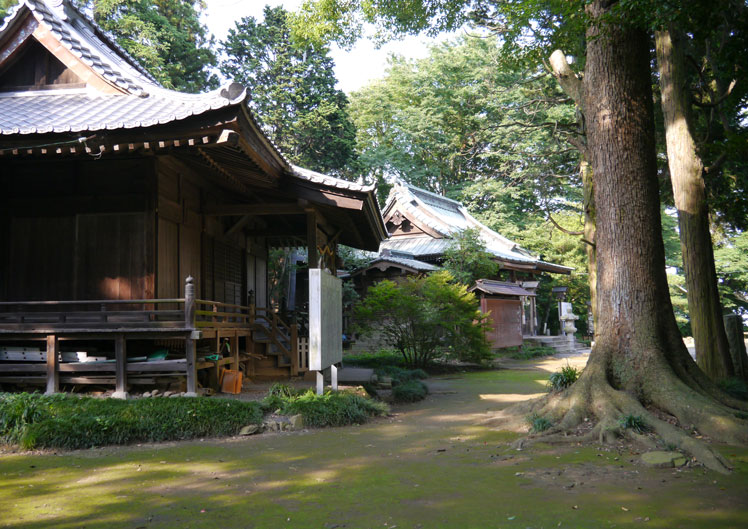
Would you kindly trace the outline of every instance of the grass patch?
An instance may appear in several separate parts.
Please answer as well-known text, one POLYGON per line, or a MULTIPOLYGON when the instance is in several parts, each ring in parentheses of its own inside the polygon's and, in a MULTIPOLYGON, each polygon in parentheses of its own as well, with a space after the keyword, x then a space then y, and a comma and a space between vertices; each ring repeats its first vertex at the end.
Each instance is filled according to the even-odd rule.
POLYGON ((502 351, 502 356, 508 356, 509 358, 521 360, 526 360, 543 357, 550 356, 556 353, 556 350, 550 347, 539 345, 531 345, 533 346, 513 347, 507 348, 502 351))
POLYGON ((548 385, 549 391, 561 391, 571 386, 578 379, 580 372, 578 369, 567 364, 566 366, 562 367, 560 371, 555 372, 550 375, 548 385))
POLYGON ((245 425, 262 423, 262 410, 258 403, 224 399, 188 398, 152 398, 125 401, 59 394, 51 395, 21 393, 17 394, 0 394, 0 439, 6 443, 19 445, 25 449, 42 448, 80 449, 97 446, 180 440, 200 437, 234 435, 245 425))
POLYGON ((724 392, 737 399, 748 401, 748 384, 743 380, 736 378, 732 378, 718 382, 718 385, 724 392))
POLYGON ((299 393, 294 392, 282 396, 277 393, 268 395, 262 404, 266 410, 279 410, 281 414, 290 415, 301 414, 306 425, 314 427, 339 426, 365 423, 370 417, 384 415, 389 411, 387 405, 355 393, 343 391, 333 392, 327 392, 322 395, 317 395, 312 389, 299 393))
POLYGON ((424 399, 428 393, 428 387, 420 380, 410 380, 392 387, 392 397, 395 402, 402 403, 407 403, 416 402, 424 399))
POLYGON ((552 426, 552 422, 546 418, 535 414, 531 414, 527 419, 530 425, 532 433, 539 433, 548 430, 552 426))
POLYGON ((640 434, 647 433, 650 429, 642 417, 637 415, 629 415, 622 416, 619 420, 619 424, 622 429, 628 429, 640 434))
POLYGON ((405 367, 405 362, 403 356, 398 351, 383 349, 375 353, 362 353, 346 355, 343 359, 344 366, 357 367, 377 368, 390 366, 405 367))

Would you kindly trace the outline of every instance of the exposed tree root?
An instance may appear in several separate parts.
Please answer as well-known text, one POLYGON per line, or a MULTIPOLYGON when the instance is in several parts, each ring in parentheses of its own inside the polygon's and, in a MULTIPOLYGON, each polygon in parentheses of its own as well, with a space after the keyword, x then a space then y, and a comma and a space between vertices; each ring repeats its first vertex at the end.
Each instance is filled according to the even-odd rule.
POLYGON ((702 440, 691 436, 694 430, 716 441, 732 444, 748 444, 748 423, 739 411, 723 402, 715 400, 692 379, 694 388, 682 380, 670 369, 660 369, 652 384, 642 384, 640 393, 636 395, 612 387, 602 362, 591 360, 578 381, 568 390, 514 405, 484 424, 519 431, 528 432, 528 436, 515 443, 518 448, 536 443, 590 442, 611 443, 623 436, 651 449, 655 444, 651 438, 625 428, 620 422, 625 416, 641 417, 647 427, 665 444, 677 447, 711 469, 723 473, 730 472, 729 462, 702 440), (544 417, 555 425, 540 433, 529 432, 528 420, 530 416, 544 417), (660 410, 674 417, 679 425, 673 425, 648 410, 660 410))

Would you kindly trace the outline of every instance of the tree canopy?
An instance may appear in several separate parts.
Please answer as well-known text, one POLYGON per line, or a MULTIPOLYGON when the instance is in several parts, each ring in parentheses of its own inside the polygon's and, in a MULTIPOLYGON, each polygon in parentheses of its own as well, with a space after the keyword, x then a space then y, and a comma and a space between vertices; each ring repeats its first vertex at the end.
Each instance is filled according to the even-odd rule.
POLYGON ((213 49, 214 41, 207 28, 200 20, 200 15, 205 6, 202 0, 75 0, 79 6, 92 11, 94 19, 103 29, 111 33, 120 45, 138 60, 164 86, 178 90, 195 93, 217 87, 219 82, 217 76, 211 71, 218 63, 213 49))
POLYGON ((294 163, 322 172, 341 173, 354 159, 355 128, 348 114, 348 100, 344 93, 335 87, 337 81, 333 69, 334 65, 326 46, 315 44, 299 45, 292 41, 288 21, 288 13, 281 7, 272 8, 266 5, 262 22, 246 16, 238 21, 220 47, 226 59, 222 61, 220 69, 225 76, 236 80, 248 87, 251 98, 250 104, 262 126, 285 155, 294 163))

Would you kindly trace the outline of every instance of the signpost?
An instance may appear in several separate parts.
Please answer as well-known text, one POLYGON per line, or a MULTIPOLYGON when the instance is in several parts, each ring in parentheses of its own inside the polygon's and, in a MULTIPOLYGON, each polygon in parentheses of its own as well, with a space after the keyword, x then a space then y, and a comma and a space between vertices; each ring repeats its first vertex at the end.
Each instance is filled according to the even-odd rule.
POLYGON ((342 281, 325 270, 316 268, 309 270, 309 369, 317 372, 317 393, 322 394, 324 386, 323 370, 329 367, 331 371, 331 379, 333 390, 337 390, 337 369, 335 365, 342 361, 342 281))

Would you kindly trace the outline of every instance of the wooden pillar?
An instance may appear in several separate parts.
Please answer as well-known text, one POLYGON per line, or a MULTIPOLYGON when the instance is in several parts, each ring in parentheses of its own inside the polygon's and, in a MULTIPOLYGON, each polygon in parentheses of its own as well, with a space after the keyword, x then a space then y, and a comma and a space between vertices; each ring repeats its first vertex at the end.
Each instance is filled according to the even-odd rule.
POLYGON ((188 337, 185 344, 186 362, 186 366, 187 390, 185 396, 193 397, 197 396, 197 381, 196 358, 196 341, 194 338, 188 337))
POLYGON ((232 369, 238 371, 239 369, 239 339, 238 335, 235 330, 233 334, 230 338, 230 346, 232 358, 232 369))
POLYGON ((299 358, 298 335, 298 323, 292 323, 290 327, 290 342, 291 364, 291 376, 297 376, 299 373, 299 358))
POLYGON ((186 277, 185 290, 184 322, 187 329, 195 329, 195 288, 194 279, 190 276, 186 277))
POLYGON ((125 334, 117 334, 115 338, 116 387, 112 398, 126 399, 128 398, 127 387, 127 364, 126 343, 125 334))
POLYGON ((46 351, 47 371, 47 375, 46 394, 53 394, 59 392, 59 361, 58 357, 59 349, 59 342, 57 336, 53 335, 48 335, 46 339, 47 353, 46 351))
MULTIPOLYGON (((187 387, 186 396, 197 396, 196 342, 192 336, 188 336, 185 343, 187 387)), ((190 275, 186 279, 185 289, 184 324, 186 329, 195 329, 195 287, 194 280, 190 275)))
POLYGON ((307 210, 307 235, 308 257, 308 265, 309 269, 315 268, 319 267, 317 247, 317 218, 315 210, 307 210))

